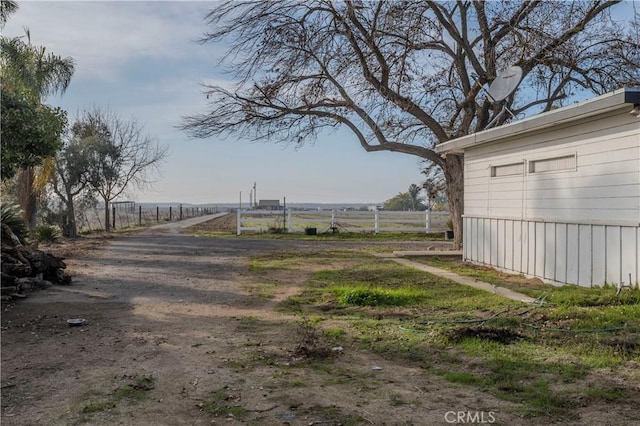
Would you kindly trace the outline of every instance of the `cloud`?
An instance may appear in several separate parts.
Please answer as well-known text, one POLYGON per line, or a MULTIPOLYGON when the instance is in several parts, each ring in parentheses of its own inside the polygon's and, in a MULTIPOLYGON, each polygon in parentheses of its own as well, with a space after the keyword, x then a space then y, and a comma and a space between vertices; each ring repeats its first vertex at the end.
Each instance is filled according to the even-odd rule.
POLYGON ((161 59, 169 61, 188 60, 192 58, 206 59, 216 47, 204 49, 193 41, 205 30, 203 18, 211 4, 202 2, 86 2, 22 2, 17 13, 10 17, 3 34, 7 36, 19 36, 24 34, 23 27, 30 28, 32 43, 45 46, 54 54, 73 57, 77 63, 76 77, 89 77, 110 80, 120 78, 123 68, 143 59, 161 59))

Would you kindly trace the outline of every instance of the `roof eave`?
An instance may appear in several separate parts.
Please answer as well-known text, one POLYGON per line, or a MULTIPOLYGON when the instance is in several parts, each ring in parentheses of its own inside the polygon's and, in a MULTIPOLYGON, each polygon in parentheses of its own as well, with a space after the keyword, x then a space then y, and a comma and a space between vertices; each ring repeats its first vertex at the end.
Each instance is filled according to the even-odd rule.
POLYGON ((445 142, 435 147, 435 151, 439 153, 462 153, 468 148, 544 129, 550 127, 575 121, 623 107, 627 104, 640 104, 640 88, 623 88, 613 92, 588 100, 572 105, 543 113, 512 123, 482 131, 445 142))

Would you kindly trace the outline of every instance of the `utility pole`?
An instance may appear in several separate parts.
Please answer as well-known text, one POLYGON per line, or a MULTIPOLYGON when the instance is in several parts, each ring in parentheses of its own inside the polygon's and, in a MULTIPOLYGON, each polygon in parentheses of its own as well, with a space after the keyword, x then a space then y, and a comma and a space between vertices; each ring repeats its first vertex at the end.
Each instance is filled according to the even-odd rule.
POLYGON ((257 194, 256 187, 256 183, 254 180, 253 191, 253 195, 254 199, 253 200, 254 206, 257 206, 257 194))

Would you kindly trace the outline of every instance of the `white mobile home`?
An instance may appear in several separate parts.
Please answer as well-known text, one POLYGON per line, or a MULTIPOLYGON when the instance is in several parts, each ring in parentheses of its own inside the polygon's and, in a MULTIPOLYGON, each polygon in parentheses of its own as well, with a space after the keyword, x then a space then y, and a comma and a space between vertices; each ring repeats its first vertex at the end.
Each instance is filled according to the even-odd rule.
POLYGON ((464 153, 464 223, 463 256, 466 261, 537 277, 549 282, 577 284, 583 286, 610 284, 637 284, 640 278, 640 88, 626 88, 583 102, 453 140, 440 145, 437 149, 441 154, 464 153))

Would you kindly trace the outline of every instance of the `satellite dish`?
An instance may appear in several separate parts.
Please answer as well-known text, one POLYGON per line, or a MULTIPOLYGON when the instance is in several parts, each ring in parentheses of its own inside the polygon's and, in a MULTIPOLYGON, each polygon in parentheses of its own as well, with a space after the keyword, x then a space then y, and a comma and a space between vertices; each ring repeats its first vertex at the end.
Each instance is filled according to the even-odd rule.
POLYGON ((511 66, 499 74, 491 84, 488 90, 489 95, 492 99, 493 102, 499 102, 505 99, 515 91, 522 78, 523 71, 521 67, 517 66, 511 66))

